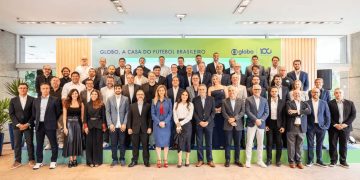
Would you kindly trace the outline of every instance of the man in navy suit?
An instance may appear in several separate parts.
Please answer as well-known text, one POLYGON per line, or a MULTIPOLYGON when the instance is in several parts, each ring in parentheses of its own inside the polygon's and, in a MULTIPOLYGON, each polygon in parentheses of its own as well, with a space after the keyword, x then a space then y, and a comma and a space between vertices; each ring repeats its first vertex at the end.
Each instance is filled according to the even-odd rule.
MULTIPOLYGON (((329 102, 331 100, 330 91, 325 89, 323 89, 323 79, 321 78, 316 78, 314 82, 316 88, 318 88, 320 90, 319 99, 323 100, 327 102, 329 102)), ((311 99, 312 97, 311 92, 312 94, 312 90, 311 89, 308 93, 308 97, 311 99)))
POLYGON ((196 73, 199 75, 200 79, 200 84, 204 84, 208 87, 211 86, 211 77, 212 75, 208 72, 206 72, 205 68, 205 64, 206 63, 202 62, 197 66, 199 67, 199 71, 196 73))
POLYGON ((35 99, 33 103, 32 110, 32 123, 29 124, 35 124, 36 134, 36 140, 37 144, 36 149, 36 163, 33 169, 36 170, 40 168, 44 165, 43 162, 43 147, 45 134, 49 140, 51 147, 52 154, 51 158, 50 169, 56 169, 56 163, 58 155, 58 148, 56 132, 57 126, 57 121, 61 113, 60 105, 60 101, 56 97, 50 96, 50 84, 44 83, 40 85, 41 96, 35 99))
POLYGON ((306 137, 307 135, 308 153, 308 161, 306 165, 306 166, 311 167, 313 163, 314 151, 313 153, 315 135, 316 137, 316 154, 317 158, 316 165, 323 167, 326 167, 322 160, 322 147, 326 132, 328 129, 330 125, 330 113, 328 105, 326 101, 319 99, 320 90, 317 88, 313 88, 311 91, 312 98, 306 102, 310 105, 311 110, 311 114, 309 114, 307 118, 308 122, 307 130, 306 137))
POLYGON ((246 82, 246 87, 248 88, 252 86, 253 85, 252 82, 252 77, 257 76, 259 76, 260 80, 260 84, 258 85, 262 85, 260 86, 266 89, 268 88, 268 84, 266 78, 266 76, 261 75, 260 72, 260 66, 256 65, 253 65, 252 68, 252 75, 248 76, 246 82))
POLYGON ((224 70, 226 71, 223 73, 228 74, 230 74, 228 75, 235 73, 235 66, 236 62, 234 58, 230 58, 232 59, 229 59, 229 65, 230 67, 224 70))
POLYGON ((199 95, 193 99, 194 109, 194 119, 196 123, 196 140, 198 148, 197 152, 198 160, 196 167, 200 167, 204 164, 203 147, 203 140, 205 134, 206 154, 207 164, 211 167, 215 167, 212 156, 212 139, 214 126, 215 108, 215 102, 213 97, 207 95, 207 88, 203 83, 198 87, 199 95))
POLYGON ((269 115, 269 108, 268 103, 266 99, 260 96, 262 89, 260 85, 255 85, 252 87, 253 95, 247 98, 245 102, 245 112, 248 117, 247 122, 247 133, 246 156, 246 167, 249 168, 251 167, 251 161, 253 142, 256 134, 257 142, 257 156, 258 154, 257 164, 261 167, 265 168, 266 166, 262 159, 263 149, 264 132, 266 121, 269 115))
POLYGON ((288 73, 287 76, 294 81, 296 80, 300 80, 301 81, 303 85, 303 89, 304 91, 308 91, 309 87, 309 82, 308 73, 305 72, 301 70, 301 60, 294 60, 293 63, 294 70, 288 73))
POLYGON ((230 75, 228 74, 224 74, 224 70, 223 72, 224 67, 223 64, 218 64, 216 67, 216 73, 218 76, 222 85, 227 86, 229 86, 231 84, 230 75))
POLYGON ((287 116, 288 116, 287 121, 287 137, 288 159, 290 168, 295 168, 296 166, 300 169, 303 169, 304 167, 301 161, 303 157, 301 157, 303 146, 303 142, 305 135, 307 131, 307 117, 311 112, 310 106, 305 102, 301 100, 300 95, 301 93, 298 89, 293 91, 294 100, 288 102, 286 106, 287 116))
POLYGON ((253 55, 251 59, 252 63, 251 65, 247 66, 245 72, 245 76, 248 77, 251 75, 252 75, 252 67, 255 65, 259 66, 259 74, 260 76, 264 76, 266 75, 265 72, 264 66, 263 66, 259 64, 259 60, 257 55, 253 55))
POLYGON ((175 76, 179 78, 179 86, 183 89, 185 89, 185 81, 183 76, 182 76, 178 73, 178 69, 176 64, 172 64, 171 67, 171 72, 170 74, 166 76, 166 86, 168 89, 172 88, 172 80, 174 76, 175 78, 175 76))
MULTIPOLYGON (((218 64, 222 64, 223 66, 224 67, 225 67, 224 64, 220 63, 219 60, 219 53, 215 52, 214 54, 213 52, 213 62, 208 64, 206 68, 206 72, 209 72, 211 75, 216 74, 216 68, 218 64)), ((224 68, 223 71, 224 73, 224 68)))

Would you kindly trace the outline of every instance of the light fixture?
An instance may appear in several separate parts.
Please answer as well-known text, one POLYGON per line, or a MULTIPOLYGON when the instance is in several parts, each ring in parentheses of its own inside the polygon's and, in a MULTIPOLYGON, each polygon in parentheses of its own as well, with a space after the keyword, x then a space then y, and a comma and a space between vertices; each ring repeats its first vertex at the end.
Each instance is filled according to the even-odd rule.
POLYGON ((122 14, 125 13, 125 9, 123 7, 122 2, 121 4, 120 0, 110 0, 113 4, 115 8, 118 12, 122 14))
POLYGON ((236 24, 240 24, 247 25, 251 24, 262 25, 280 25, 284 24, 303 25, 323 25, 340 24, 343 22, 341 21, 237 21, 236 24))
POLYGON ((242 14, 248 6, 250 4, 251 0, 241 0, 239 4, 238 4, 233 12, 233 14, 238 13, 238 14, 242 14))
POLYGON ((123 22, 119 21, 17 21, 18 23, 23 24, 36 24, 40 25, 47 24, 59 25, 76 24, 108 24, 120 24, 123 22))
POLYGON ((184 21, 182 20, 188 15, 184 13, 182 14, 178 14, 174 15, 179 19, 180 22, 184 21))

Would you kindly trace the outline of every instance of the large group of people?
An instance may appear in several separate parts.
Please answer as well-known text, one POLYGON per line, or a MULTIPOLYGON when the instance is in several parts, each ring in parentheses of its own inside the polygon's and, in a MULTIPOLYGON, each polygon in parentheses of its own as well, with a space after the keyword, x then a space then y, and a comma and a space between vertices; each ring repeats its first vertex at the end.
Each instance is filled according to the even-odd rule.
POLYGON ((347 144, 356 112, 353 101, 343 99, 343 92, 339 87, 334 90, 334 99, 330 100, 330 91, 323 88, 323 81, 320 77, 315 80, 314 87, 309 90, 309 78, 307 73, 301 70, 301 60, 293 60, 294 70, 288 73, 286 69, 280 65, 280 58, 275 56, 271 60, 271 66, 266 68, 260 64, 258 56, 254 55, 251 59, 252 63, 246 69, 244 74, 241 70, 241 65, 233 59, 228 60, 230 67, 225 69, 223 64, 219 62, 219 53, 214 53, 212 62, 205 66, 200 54, 195 57, 196 65, 185 65, 183 56, 178 58, 178 64, 166 65, 164 56, 159 56, 159 65, 153 66, 152 71, 145 66, 146 62, 144 57, 139 58, 139 66, 133 69, 124 57, 119 59, 119 67, 112 65, 107 66, 105 58, 100 58, 98 68, 90 67, 87 57, 81 58, 81 64, 72 73, 68 67, 61 68, 62 78, 51 76, 51 67, 47 65, 43 66, 43 73, 36 77, 36 91, 39 96, 35 98, 28 95, 28 84, 22 83, 18 86, 19 95, 11 100, 9 111, 13 124, 15 139, 15 161, 11 168, 21 167, 21 153, 23 136, 25 139, 30 165, 35 170, 43 166, 43 147, 47 142, 52 154, 50 169, 56 168, 59 148, 62 148, 62 156, 69 159, 68 168, 77 167, 77 157, 86 152, 86 164, 91 167, 100 166, 103 162, 103 148, 111 146, 112 158, 111 168, 117 165, 125 166, 125 151, 131 146, 133 158, 128 166, 132 167, 138 164, 139 150, 141 144, 144 165, 150 168, 150 159, 149 148, 153 147, 156 151, 157 160, 156 164, 157 168, 168 167, 168 150, 177 150, 178 156, 177 167, 190 166, 190 150, 196 147, 198 161, 195 166, 200 167, 206 163, 211 167, 215 167, 212 155, 212 149, 225 149, 225 167, 230 167, 231 149, 234 145, 234 165, 251 168, 252 152, 255 143, 257 150, 257 164, 264 168, 273 163, 277 166, 281 166, 282 149, 287 147, 289 167, 303 169, 305 165, 309 167, 314 164, 322 167, 335 166, 339 160, 337 147, 339 144, 340 165, 347 168, 347 144), (326 165, 322 158, 323 141, 327 131, 329 135, 329 146, 330 164, 326 165), (308 149, 306 164, 302 162, 303 143, 306 136, 308 149), (246 149, 246 162, 240 162, 240 148, 246 149), (276 149, 275 162, 272 161, 272 148, 276 149), (34 131, 36 138, 36 151, 33 144, 34 131), (263 151, 265 145, 266 157, 263 162, 263 151), (185 163, 181 153, 185 151, 185 163), (316 160, 314 156, 314 147, 316 151, 316 160), (48 142, 44 141, 47 136, 48 142), (206 151, 204 157, 204 146, 206 151))

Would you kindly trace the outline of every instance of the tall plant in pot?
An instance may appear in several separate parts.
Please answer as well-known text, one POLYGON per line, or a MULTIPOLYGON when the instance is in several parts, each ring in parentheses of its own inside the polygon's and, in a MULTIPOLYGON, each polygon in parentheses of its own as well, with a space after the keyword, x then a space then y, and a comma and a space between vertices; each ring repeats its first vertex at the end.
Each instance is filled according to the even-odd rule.
MULTIPOLYGON (((18 78, 16 79, 12 80, 14 81, 7 82, 4 84, 6 88, 6 93, 14 97, 14 96, 18 96, 19 94, 18 90, 19 84, 25 82, 18 78)), ((14 148, 14 135, 12 125, 11 119, 10 119, 8 124, 9 132, 11 147, 13 150, 14 148)))
POLYGON ((2 150, 4 139, 4 134, 3 130, 5 125, 8 121, 10 121, 9 111, 8 111, 10 103, 10 99, 6 98, 7 99, 0 100, 0 155, 2 155, 2 150))

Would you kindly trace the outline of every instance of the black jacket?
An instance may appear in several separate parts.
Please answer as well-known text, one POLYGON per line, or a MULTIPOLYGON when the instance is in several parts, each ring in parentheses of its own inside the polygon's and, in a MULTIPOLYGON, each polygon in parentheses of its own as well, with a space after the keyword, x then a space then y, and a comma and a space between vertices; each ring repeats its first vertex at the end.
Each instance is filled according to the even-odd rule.
MULTIPOLYGON (((49 96, 49 97, 45 113, 44 121, 45 129, 48 130, 56 130, 57 128, 57 121, 61 113, 60 101, 55 97, 51 96, 49 96)), ((41 101, 41 97, 37 97, 33 102, 32 111, 32 119, 31 117, 32 123, 30 124, 35 124, 35 128, 38 129, 40 121, 41 101)))
POLYGON ((128 115, 127 127, 130 129, 132 129, 134 134, 142 133, 146 133, 148 128, 152 128, 151 111, 151 107, 149 103, 145 103, 145 101, 142 108, 141 116, 138 108, 138 104, 136 103, 131 104, 130 107, 128 115))
POLYGON ((24 124, 29 123, 32 128, 35 125, 31 123, 32 114, 32 107, 34 99, 33 97, 29 96, 27 96, 26 105, 25 103, 25 107, 23 110, 22 108, 19 96, 16 96, 10 100, 9 111, 10 119, 11 117, 13 127, 15 128, 17 124, 24 124))

